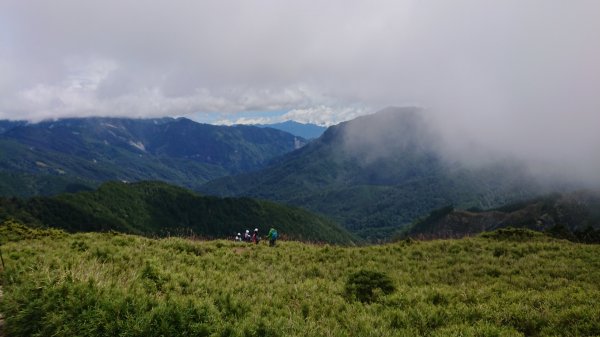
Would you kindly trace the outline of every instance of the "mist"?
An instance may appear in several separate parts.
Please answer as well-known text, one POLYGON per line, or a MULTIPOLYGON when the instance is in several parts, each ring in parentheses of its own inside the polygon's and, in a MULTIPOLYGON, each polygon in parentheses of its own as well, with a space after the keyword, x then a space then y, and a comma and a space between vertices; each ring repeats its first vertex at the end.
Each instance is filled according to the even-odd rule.
POLYGON ((590 184, 600 184, 600 95, 600 40, 599 1, 561 1, 420 1, 412 0, 367 2, 353 1, 178 1, 126 2, 114 0, 87 2, 70 0, 42 1, 4 0, 0 7, 0 119, 23 119, 35 121, 51 118, 94 116, 155 117, 217 113, 237 120, 249 111, 287 111, 287 116, 298 121, 331 125, 390 106, 417 106, 426 111, 428 121, 442 139, 444 157, 473 166, 508 157, 526 162, 533 174, 565 177, 590 184))

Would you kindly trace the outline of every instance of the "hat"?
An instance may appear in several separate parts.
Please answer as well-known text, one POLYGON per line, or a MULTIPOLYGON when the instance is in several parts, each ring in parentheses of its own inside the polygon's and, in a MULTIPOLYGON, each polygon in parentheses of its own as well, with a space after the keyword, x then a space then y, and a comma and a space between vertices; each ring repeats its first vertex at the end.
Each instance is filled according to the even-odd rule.
POLYGON ((237 233, 238 236, 242 234, 238 233, 237 233))
POLYGON ((246 230, 246 233, 249 233, 249 230, 246 230))
POLYGON ((258 227, 257 229, 256 227, 254 231, 258 231, 258 227))

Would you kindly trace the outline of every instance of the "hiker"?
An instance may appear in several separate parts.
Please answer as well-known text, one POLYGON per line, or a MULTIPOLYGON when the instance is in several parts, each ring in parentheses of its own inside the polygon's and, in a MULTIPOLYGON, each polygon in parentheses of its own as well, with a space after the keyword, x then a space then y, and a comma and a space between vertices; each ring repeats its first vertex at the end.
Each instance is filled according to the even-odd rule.
POLYGON ((272 228, 271 227, 268 233, 269 245, 270 246, 272 247, 275 246, 277 238, 278 238, 278 233, 276 229, 272 228))
POLYGON ((251 242, 252 239, 251 236, 248 229, 247 231, 246 229, 244 236, 244 241, 247 242, 251 242))
POLYGON ((236 242, 240 242, 242 241, 242 237, 240 233, 237 233, 236 237, 235 235, 235 240, 236 242))
POLYGON ((258 228, 255 228, 255 229, 252 236, 252 242, 255 242, 253 243, 258 244, 260 240, 258 233, 258 228))

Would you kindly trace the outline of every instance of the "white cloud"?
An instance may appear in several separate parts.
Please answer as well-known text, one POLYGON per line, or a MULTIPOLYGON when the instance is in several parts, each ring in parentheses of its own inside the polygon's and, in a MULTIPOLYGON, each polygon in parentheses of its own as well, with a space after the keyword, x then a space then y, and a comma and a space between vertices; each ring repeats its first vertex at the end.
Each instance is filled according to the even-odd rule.
POLYGON ((233 120, 225 119, 221 119, 214 122, 214 124, 221 125, 237 125, 241 124, 246 125, 267 124, 271 124, 277 122, 279 118, 267 117, 258 117, 254 118, 243 117, 233 120))
MULTIPOLYGON (((303 85, 280 88, 269 88, 233 86, 226 88, 196 88, 184 95, 167 95, 164 89, 158 86, 151 87, 141 86, 121 92, 112 92, 106 95, 106 86, 111 84, 112 78, 119 69, 118 64, 113 60, 95 58, 86 61, 79 59, 69 59, 65 79, 57 83, 49 84, 38 84, 17 93, 16 97, 7 99, 11 104, 4 103, 4 107, 11 106, 16 107, 17 115, 9 109, 5 112, 0 111, 0 118, 39 120, 56 118, 92 115, 146 117, 190 115, 197 111, 227 113, 260 110, 285 110, 298 106, 305 106, 313 104, 314 94, 303 85)), ((232 123, 247 124, 252 121, 242 117, 232 123)))
POLYGON ((299 122, 315 124, 325 126, 329 126, 373 112, 373 109, 362 107, 336 107, 322 105, 301 109, 294 109, 283 115, 281 119, 284 120, 294 120, 299 122))

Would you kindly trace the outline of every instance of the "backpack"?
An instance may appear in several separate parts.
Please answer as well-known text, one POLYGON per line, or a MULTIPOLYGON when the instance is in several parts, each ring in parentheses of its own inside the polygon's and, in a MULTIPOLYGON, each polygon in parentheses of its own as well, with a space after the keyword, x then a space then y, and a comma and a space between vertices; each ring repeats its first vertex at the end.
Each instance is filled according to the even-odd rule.
POLYGON ((278 232, 275 230, 273 230, 271 237, 272 240, 274 240, 278 238, 278 232))

